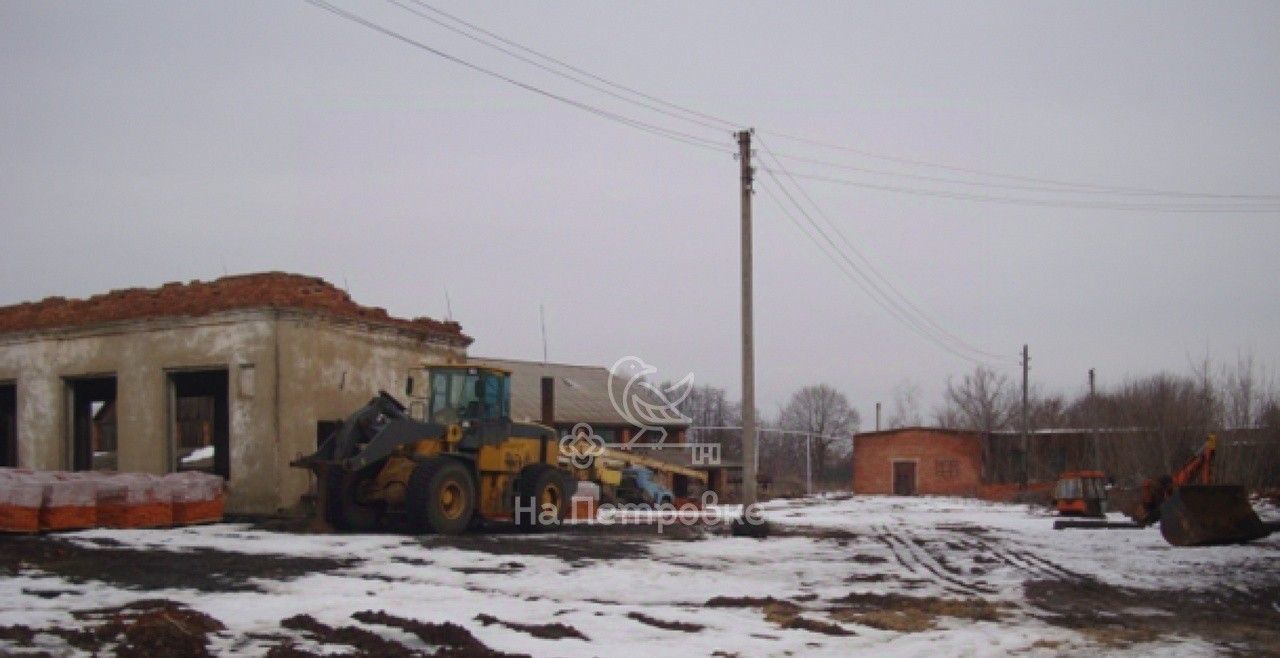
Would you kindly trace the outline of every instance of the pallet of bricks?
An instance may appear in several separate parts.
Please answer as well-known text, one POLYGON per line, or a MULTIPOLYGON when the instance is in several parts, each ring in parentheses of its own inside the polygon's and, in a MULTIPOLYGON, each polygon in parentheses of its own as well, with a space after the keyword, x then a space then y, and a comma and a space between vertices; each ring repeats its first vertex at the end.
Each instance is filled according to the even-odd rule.
POLYGON ((137 473, 40 471, 24 469, 0 468, 0 532, 30 533, 99 527, 116 528, 168 527, 220 521, 223 515, 224 488, 222 477, 198 472, 180 472, 161 476, 137 473))

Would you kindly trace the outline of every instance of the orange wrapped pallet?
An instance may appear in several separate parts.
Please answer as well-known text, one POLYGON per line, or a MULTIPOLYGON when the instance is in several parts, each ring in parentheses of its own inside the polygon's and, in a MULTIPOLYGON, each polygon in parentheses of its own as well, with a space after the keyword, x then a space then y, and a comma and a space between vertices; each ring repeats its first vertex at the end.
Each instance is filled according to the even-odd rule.
POLYGON ((162 527, 172 525, 174 517, 171 486, 160 476, 132 473, 122 473, 102 480, 97 488, 97 513, 99 526, 114 528, 131 528, 162 527))
POLYGON ((178 525, 186 525, 221 521, 224 513, 224 493, 223 480, 220 476, 194 471, 167 474, 164 479, 171 489, 173 505, 173 524, 178 525))
POLYGON ((0 532, 38 533, 40 527, 39 516, 43 494, 43 487, 31 471, 23 469, 0 468, 0 532))
POLYGON ((35 477, 40 482, 42 489, 42 499, 39 515, 40 530, 62 530, 90 528, 97 524, 96 495, 96 480, 101 476, 93 473, 47 472, 36 472, 35 477))

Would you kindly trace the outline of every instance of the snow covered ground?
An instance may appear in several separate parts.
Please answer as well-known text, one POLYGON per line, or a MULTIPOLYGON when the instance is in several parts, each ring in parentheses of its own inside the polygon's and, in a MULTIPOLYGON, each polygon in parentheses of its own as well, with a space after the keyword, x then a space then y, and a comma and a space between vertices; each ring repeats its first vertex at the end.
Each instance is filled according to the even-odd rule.
MULTIPOLYGON (((37 633, 25 642, 0 640, 0 648, 79 654, 65 638, 39 630, 83 627, 85 610, 111 608, 144 599, 167 599, 209 616, 226 627, 207 636, 213 654, 260 655, 284 643, 296 652, 349 653, 353 650, 280 623, 302 613, 329 627, 362 627, 429 656, 436 647, 405 631, 355 620, 351 615, 368 609, 423 622, 459 624, 492 650, 539 656, 976 656, 1105 653, 1120 655, 1198 655, 1280 651, 1280 534, 1242 547, 1172 548, 1153 530, 1052 530, 1053 516, 1028 507, 949 498, 834 497, 769 502, 763 509, 777 531, 767 540, 735 538, 715 530, 576 528, 542 535, 496 534, 443 537, 309 535, 273 532, 233 523, 171 530, 96 530, 32 539, 4 539, 0 546, 13 557, 0 581, 0 627, 26 626, 37 633), (186 577, 204 567, 213 573, 209 579, 186 577)), ((1264 517, 1277 518, 1276 508, 1262 507, 1264 517)))

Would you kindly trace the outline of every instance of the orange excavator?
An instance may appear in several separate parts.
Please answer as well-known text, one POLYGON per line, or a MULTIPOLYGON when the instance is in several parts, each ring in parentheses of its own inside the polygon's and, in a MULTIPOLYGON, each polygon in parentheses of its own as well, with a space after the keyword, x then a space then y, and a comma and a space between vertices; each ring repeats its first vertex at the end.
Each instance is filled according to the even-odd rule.
POLYGON ((1106 518, 1106 477, 1103 471, 1068 471, 1061 474, 1055 486, 1052 499, 1059 516, 1066 517, 1093 517, 1106 518))
POLYGON ((1143 483, 1141 500, 1129 514, 1140 526, 1150 526, 1159 521, 1162 535, 1169 543, 1176 546, 1196 546, 1241 543, 1267 536, 1273 529, 1264 524, 1250 506, 1246 490, 1242 486, 1212 484, 1212 466, 1217 447, 1217 437, 1210 434, 1204 444, 1186 464, 1173 474, 1149 479, 1143 483))

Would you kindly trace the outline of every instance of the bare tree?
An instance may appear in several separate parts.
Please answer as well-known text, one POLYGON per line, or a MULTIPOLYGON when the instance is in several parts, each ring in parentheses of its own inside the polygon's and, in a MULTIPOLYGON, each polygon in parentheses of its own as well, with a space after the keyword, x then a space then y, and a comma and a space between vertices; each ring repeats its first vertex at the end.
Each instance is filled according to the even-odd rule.
POLYGON ((958 385, 948 377, 943 406, 935 415, 940 426, 949 428, 975 430, 985 432, 1008 428, 1015 413, 1018 403, 1011 384, 1006 376, 979 364, 972 373, 965 376, 958 385))
POLYGON ((1273 377, 1269 377, 1266 372, 1256 366, 1253 354, 1239 354, 1233 368, 1224 364, 1221 370, 1217 384, 1222 416, 1221 423, 1226 428, 1260 427, 1264 425, 1262 421, 1262 412, 1267 403, 1276 399, 1276 384, 1273 377))
POLYGON ((737 427, 741 422, 741 407, 739 403, 729 398, 725 389, 709 385, 700 385, 692 388, 689 394, 676 408, 691 420, 692 431, 690 438, 691 442, 717 443, 721 445, 722 456, 727 459, 741 459, 740 431, 715 428, 737 427))
MULTIPOLYGON (((1235 363, 1219 366, 1207 357, 1191 362, 1188 374, 1159 373, 1127 380, 1108 389, 1099 389, 1092 399, 1086 394, 1072 399, 1059 394, 1046 394, 1034 386, 1029 395, 1029 420, 1033 428, 1073 428, 1086 430, 1092 443, 1070 456, 1072 445, 1051 448, 1061 461, 1095 464, 1128 485, 1135 485, 1145 478, 1172 473, 1182 466, 1213 432, 1219 439, 1213 476, 1217 481, 1259 487, 1276 486, 1280 481, 1280 385, 1260 369, 1250 355, 1237 356, 1235 363)), ((948 379, 944 405, 936 410, 936 420, 941 427, 982 431, 1016 429, 1020 399, 1008 378, 980 366, 958 383, 948 379)), ((993 447, 990 443, 984 447, 984 464, 995 464, 993 473, 1017 472, 1005 466, 1017 462, 1008 454, 1011 444, 993 447)))
POLYGON ((1029 392, 1028 408, 1029 424, 1032 429, 1045 428, 1063 428, 1072 426, 1071 405, 1062 394, 1046 394, 1034 385, 1029 392))
MULTIPOLYGON (((848 456, 851 446, 850 438, 857 430, 860 424, 860 414, 850 405, 846 396, 830 385, 820 384, 805 387, 794 393, 780 412, 778 424, 784 429, 803 432, 812 435, 812 456, 814 473, 822 477, 827 476, 831 460, 848 456)), ((795 438, 791 442, 803 450, 803 439, 795 438)))
POLYGON ((893 394, 892 410, 885 424, 885 429, 893 429, 923 425, 923 417, 921 411, 921 395, 920 386, 909 380, 903 380, 895 386, 893 394))

